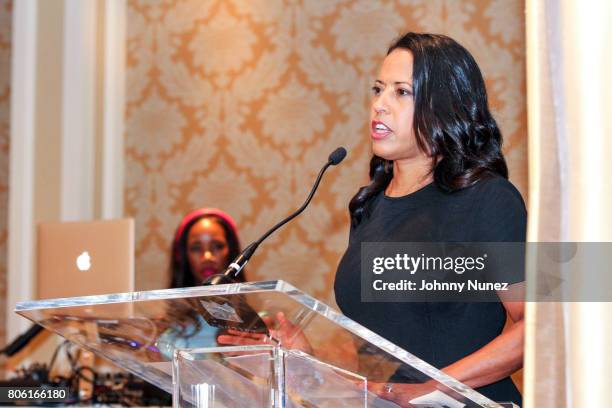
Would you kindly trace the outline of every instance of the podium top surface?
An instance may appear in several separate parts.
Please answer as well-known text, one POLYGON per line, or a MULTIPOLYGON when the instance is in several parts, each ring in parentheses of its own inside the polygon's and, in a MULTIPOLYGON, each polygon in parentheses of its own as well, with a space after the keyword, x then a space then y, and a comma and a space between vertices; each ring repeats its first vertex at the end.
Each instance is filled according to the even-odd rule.
POLYGON ((219 341, 219 337, 234 333, 232 338, 245 344, 275 344, 287 349, 296 349, 311 355, 320 361, 365 377, 372 382, 389 383, 432 384, 435 389, 456 400, 459 407, 502 407, 392 343, 282 280, 220 285, 20 302, 14 311, 25 317, 156 385, 168 392, 172 392, 172 358, 174 350, 224 346, 219 341))

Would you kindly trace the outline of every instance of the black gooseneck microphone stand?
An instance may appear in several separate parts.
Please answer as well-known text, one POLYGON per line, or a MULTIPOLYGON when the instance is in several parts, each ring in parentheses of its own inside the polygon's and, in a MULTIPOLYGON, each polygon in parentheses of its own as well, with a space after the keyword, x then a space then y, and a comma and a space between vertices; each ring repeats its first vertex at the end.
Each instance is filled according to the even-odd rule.
POLYGON ((325 172, 329 167, 339 164, 345 158, 347 153, 345 148, 339 147, 329 155, 327 163, 322 167, 310 192, 306 200, 300 208, 296 211, 275 225, 256 241, 247 246, 236 259, 234 259, 222 274, 215 274, 205 280, 201 285, 213 285, 235 283, 234 279, 242 270, 262 242, 275 231, 304 211, 309 204, 314 195, 325 172))

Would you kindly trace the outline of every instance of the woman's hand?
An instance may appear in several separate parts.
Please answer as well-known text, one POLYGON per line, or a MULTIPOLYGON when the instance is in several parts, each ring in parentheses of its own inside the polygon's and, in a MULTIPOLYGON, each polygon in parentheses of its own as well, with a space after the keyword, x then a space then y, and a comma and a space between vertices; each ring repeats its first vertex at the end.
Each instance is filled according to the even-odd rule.
POLYGON ((268 317, 263 318, 270 329, 270 333, 271 337, 277 340, 279 344, 287 349, 294 350, 299 350, 310 355, 313 355, 313 350, 309 342, 300 327, 295 325, 286 318, 283 312, 278 312, 275 319, 268 317))
POLYGON ((379 397, 393 402, 403 407, 412 407, 410 401, 416 398, 430 393, 436 390, 435 382, 433 380, 423 383, 414 384, 400 383, 384 383, 368 382, 368 391, 374 393, 379 397))
POLYGON ((276 345, 277 343, 275 340, 266 334, 245 332, 239 330, 229 329, 223 334, 218 336, 217 340, 219 344, 237 346, 262 345, 276 345))
POLYGON ((275 318, 270 316, 263 317, 262 319, 268 328, 270 335, 255 333, 251 333, 230 329, 225 334, 218 336, 217 340, 219 344, 240 346, 241 345, 263 345, 267 344, 278 345, 291 350, 299 350, 308 354, 312 355, 313 351, 311 346, 300 327, 296 326, 286 318, 283 312, 278 312, 275 318))

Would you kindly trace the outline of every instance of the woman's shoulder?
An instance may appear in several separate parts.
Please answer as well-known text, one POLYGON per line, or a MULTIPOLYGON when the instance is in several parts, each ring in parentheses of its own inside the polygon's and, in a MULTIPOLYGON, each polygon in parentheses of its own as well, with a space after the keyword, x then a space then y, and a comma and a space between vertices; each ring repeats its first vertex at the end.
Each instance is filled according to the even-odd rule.
POLYGON ((524 241, 526 237, 527 212, 525 204, 520 192, 508 179, 497 175, 492 175, 477 182, 472 189, 471 195, 475 216, 475 223, 482 237, 492 241, 524 241))
POLYGON ((471 189, 473 196, 479 199, 487 201, 493 201, 498 200, 509 201, 516 204, 521 204, 524 208, 524 201, 521 194, 511 181, 497 174, 491 174, 483 178, 473 185, 471 189))
MULTIPOLYGON (((468 187, 450 193, 451 202, 453 207, 460 206, 468 207, 472 210, 484 207, 513 207, 519 210, 525 210, 525 204, 521 194, 517 188, 508 179, 496 174, 488 174, 475 183, 468 187)), ((449 198, 449 193, 440 193, 445 198, 449 198)))

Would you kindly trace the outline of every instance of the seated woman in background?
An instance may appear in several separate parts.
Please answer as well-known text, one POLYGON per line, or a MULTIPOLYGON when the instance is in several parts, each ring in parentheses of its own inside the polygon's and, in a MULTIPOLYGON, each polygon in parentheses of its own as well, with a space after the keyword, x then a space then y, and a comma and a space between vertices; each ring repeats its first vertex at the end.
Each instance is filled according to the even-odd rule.
MULTIPOLYGON (((235 221, 226 213, 216 208, 202 208, 193 211, 186 215, 179 224, 173 239, 170 265, 171 279, 171 288, 178 288, 198 286, 212 275, 222 273, 233 259, 237 257, 241 251, 235 221)), ((209 325, 202 316, 200 304, 193 297, 176 301, 166 312, 167 327, 157 341, 156 346, 166 360, 172 360, 173 349, 212 346, 217 345, 217 337, 220 333, 219 328, 209 325)), ((236 282, 245 282, 244 271, 235 278, 236 282)))
MULTIPOLYGON (((191 212, 184 217, 178 227, 173 240, 170 266, 171 276, 171 288, 197 286, 212 275, 221 273, 226 269, 230 262, 240 254, 241 250, 236 225, 232 218, 226 213, 218 209, 212 208, 201 208, 191 212)), ((236 282, 245 282, 244 271, 236 277, 236 282)))
MULTIPOLYGON (((236 226, 232 218, 226 213, 218 209, 210 208, 202 208, 191 212, 184 217, 176 231, 172 246, 171 271, 172 277, 171 288, 179 288, 199 285, 212 275, 222 273, 227 267, 241 252, 236 226)), ((172 322, 179 324, 164 333, 158 341, 158 347, 164 356, 171 360, 173 349, 177 347, 184 348, 201 347, 214 344, 237 345, 269 343, 271 335, 287 345, 307 351, 311 348, 304 337, 296 334, 296 329, 285 317, 283 313, 279 313, 274 320, 270 315, 259 320, 256 315, 251 314, 251 323, 260 329, 244 332, 233 330, 222 331, 207 324, 200 314, 201 306, 189 299, 185 299, 186 304, 170 312, 168 316, 172 322), (271 327, 277 328, 269 333, 261 329, 264 322, 271 327)), ((245 282, 244 270, 235 278, 236 282, 245 282)))

